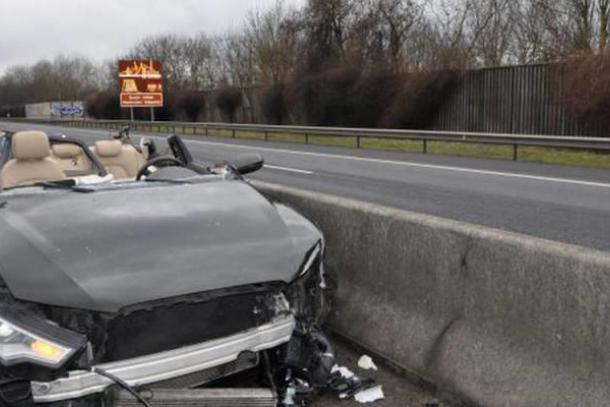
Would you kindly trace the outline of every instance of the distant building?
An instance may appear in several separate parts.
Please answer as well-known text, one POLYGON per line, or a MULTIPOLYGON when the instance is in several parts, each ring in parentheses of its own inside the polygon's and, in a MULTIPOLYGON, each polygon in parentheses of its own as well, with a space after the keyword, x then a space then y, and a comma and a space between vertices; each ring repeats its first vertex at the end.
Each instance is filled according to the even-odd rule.
POLYGON ((49 119, 56 119, 67 118, 71 119, 78 118, 84 118, 85 116, 84 104, 80 101, 73 101, 69 102, 49 102, 30 104, 26 105, 26 118, 49 119))

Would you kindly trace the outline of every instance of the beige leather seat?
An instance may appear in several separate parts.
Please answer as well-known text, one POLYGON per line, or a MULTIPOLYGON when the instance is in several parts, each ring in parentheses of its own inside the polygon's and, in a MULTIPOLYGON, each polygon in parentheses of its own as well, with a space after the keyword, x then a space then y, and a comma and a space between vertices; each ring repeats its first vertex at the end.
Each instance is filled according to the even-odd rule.
POLYGON ((66 178, 58 164, 49 157, 51 149, 48 136, 44 133, 39 131, 25 131, 16 133, 12 137, 12 153, 13 159, 6 163, 0 173, 0 186, 3 188, 9 188, 17 186, 27 185, 39 182, 61 180, 66 178))
POLYGON ((145 164, 143 156, 132 146, 123 144, 118 140, 103 140, 96 142, 92 150, 96 155, 109 173, 119 180, 125 180, 134 179, 141 167, 145 164))
POLYGON ((64 173, 73 171, 80 172, 92 170, 92 164, 79 145, 67 143, 60 143, 58 144, 53 144, 51 148, 51 158, 58 163, 64 173))

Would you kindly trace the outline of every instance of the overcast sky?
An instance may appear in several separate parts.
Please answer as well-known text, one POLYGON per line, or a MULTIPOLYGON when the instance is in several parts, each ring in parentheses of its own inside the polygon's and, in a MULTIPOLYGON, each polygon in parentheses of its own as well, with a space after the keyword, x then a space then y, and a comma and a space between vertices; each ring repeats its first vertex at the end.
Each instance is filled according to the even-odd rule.
MULTIPOLYGON (((274 5, 276 0, 0 0, 0 74, 9 66, 17 64, 29 64, 44 58, 53 58, 56 54, 82 55, 98 61, 115 57, 125 52, 137 41, 149 35, 172 33, 189 35, 203 31, 209 34, 218 34, 230 30, 236 30, 251 9, 261 9, 274 5)), ((301 5, 305 0, 284 0, 285 5, 301 5)))

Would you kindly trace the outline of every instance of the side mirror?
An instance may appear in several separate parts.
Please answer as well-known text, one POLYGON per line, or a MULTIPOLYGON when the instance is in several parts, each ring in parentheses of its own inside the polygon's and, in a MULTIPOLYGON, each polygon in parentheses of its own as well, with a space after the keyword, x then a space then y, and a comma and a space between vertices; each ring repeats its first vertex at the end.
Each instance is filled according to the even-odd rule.
POLYGON ((264 164, 264 160, 262 156, 258 154, 254 153, 249 153, 245 154, 240 154, 235 161, 232 166, 242 175, 250 174, 259 170, 263 168, 264 164))
POLYGON ((115 135, 112 137, 115 139, 121 140, 125 138, 126 139, 130 138, 129 137, 130 131, 130 126, 125 126, 115 135))

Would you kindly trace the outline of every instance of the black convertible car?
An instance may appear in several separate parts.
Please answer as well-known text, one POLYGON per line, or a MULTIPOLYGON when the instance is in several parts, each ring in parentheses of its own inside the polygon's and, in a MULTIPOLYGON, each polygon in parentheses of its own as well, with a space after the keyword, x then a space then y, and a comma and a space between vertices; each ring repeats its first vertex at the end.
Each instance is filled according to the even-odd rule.
POLYGON ((92 147, 64 136, 49 136, 39 130, 0 134, 0 406, 50 405, 54 406, 167 405, 233 405, 294 405, 309 399, 326 385, 334 359, 332 348, 320 328, 329 310, 329 293, 332 285, 323 269, 324 240, 317 227, 287 206, 267 200, 242 177, 263 167, 261 156, 241 156, 235 162, 210 165, 194 162, 184 143, 177 136, 168 137, 165 155, 151 141, 137 145, 124 133, 117 139, 97 141, 92 147))

